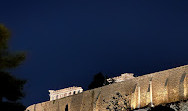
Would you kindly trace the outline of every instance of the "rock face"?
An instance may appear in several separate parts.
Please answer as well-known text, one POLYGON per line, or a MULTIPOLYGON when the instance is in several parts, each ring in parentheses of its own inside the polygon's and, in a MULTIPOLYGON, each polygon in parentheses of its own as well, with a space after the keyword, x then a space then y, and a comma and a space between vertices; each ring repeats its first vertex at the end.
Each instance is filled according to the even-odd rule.
POLYGON ((151 107, 142 108, 134 110, 132 111, 188 111, 188 100, 184 100, 186 101, 181 101, 170 103, 164 104, 154 107, 151 108, 151 107))
POLYGON ((172 103, 170 104, 170 108, 174 109, 176 111, 188 111, 188 100, 186 101, 182 101, 174 103, 172 103))
MULTIPOLYGON (((154 107, 162 104, 173 103, 179 101, 186 101, 188 98, 188 65, 184 65, 186 66, 183 66, 171 69, 153 73, 133 78, 132 79, 128 79, 125 81, 112 84, 98 88, 90 90, 85 91, 81 93, 63 98, 61 99, 50 101, 45 102, 32 105, 27 108, 26 111, 81 111, 110 111, 110 107, 113 111, 117 111, 116 110, 111 108, 124 108, 125 110, 129 108, 133 109, 146 107, 148 106, 152 106, 154 107), (119 96, 119 98, 117 94, 121 95, 119 96), (111 106, 116 105, 113 107, 111 106)), ((184 104, 179 106, 182 106, 182 111, 188 110, 187 109, 187 102, 184 104)))

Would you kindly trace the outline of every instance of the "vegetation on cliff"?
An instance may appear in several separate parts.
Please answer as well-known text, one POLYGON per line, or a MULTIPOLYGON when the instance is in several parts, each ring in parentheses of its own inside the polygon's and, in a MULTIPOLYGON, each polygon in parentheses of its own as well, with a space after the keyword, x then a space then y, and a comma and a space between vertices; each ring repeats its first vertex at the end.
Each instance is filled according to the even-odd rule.
POLYGON ((93 81, 89 84, 88 89, 92 89, 104 86, 105 85, 112 84, 108 82, 107 79, 108 77, 103 75, 100 71, 99 73, 95 74, 93 78, 93 81))

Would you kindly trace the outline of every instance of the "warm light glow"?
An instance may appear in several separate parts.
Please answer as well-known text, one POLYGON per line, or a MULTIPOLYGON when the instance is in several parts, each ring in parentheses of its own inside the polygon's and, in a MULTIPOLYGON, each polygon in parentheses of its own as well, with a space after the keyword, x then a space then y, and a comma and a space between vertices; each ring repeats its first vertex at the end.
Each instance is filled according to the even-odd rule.
POLYGON ((155 106, 153 105, 152 94, 152 81, 150 81, 149 85, 150 83, 150 99, 151 107, 155 106))
POLYGON ((187 89, 188 91, 187 86, 187 77, 186 75, 184 82, 184 97, 185 99, 187 95, 188 98, 188 95, 187 92, 188 94, 187 89))
POLYGON ((131 108, 135 109, 136 107, 136 100, 135 93, 132 94, 131 104, 131 108))

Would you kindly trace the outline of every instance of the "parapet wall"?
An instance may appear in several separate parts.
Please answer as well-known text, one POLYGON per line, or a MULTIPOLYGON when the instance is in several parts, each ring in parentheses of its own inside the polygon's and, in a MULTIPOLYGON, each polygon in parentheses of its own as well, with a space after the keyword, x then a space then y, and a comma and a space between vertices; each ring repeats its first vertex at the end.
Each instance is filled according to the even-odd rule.
POLYGON ((88 90, 78 94, 60 99, 52 101, 49 101, 32 105, 27 108, 26 111, 65 111, 65 109, 68 109, 68 111, 108 111, 106 108, 108 107, 111 101, 113 101, 113 97, 118 93, 122 95, 128 95, 127 98, 129 102, 132 109, 136 108, 140 108, 149 105, 147 104, 151 104, 155 106, 161 104, 174 102, 182 100, 187 100, 188 98, 188 65, 184 65, 186 66, 183 66, 167 70, 153 73, 137 77, 126 81, 105 86, 91 90, 88 90))

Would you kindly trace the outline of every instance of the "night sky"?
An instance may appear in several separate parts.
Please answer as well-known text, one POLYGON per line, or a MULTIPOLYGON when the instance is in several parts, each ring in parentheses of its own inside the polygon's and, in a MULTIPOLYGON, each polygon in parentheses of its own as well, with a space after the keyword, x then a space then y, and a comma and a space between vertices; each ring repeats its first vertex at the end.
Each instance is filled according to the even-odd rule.
POLYGON ((10 43, 10 51, 25 51, 27 54, 27 59, 21 66, 13 70, 13 73, 16 77, 28 80, 24 90, 26 96, 22 101, 26 106, 37 103, 49 100, 48 91, 50 89, 59 89, 74 86, 81 86, 86 90, 88 85, 92 80, 94 74, 101 72, 110 77, 117 76, 123 73, 129 72, 134 73, 138 76, 145 74, 172 68, 183 65, 188 64, 188 0, 112 0, 44 0, 0 0, 0 23, 2 23, 11 30, 12 36, 10 43))

